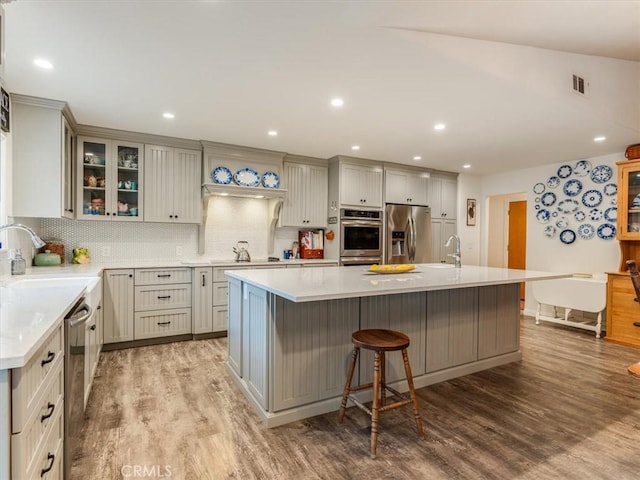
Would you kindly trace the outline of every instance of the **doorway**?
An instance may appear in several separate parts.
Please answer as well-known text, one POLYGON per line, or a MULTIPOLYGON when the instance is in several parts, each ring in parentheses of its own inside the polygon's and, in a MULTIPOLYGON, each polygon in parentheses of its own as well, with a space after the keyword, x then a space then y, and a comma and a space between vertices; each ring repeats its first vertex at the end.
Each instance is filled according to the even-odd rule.
MULTIPOLYGON (((507 252, 508 259, 507 266, 510 269, 526 269, 526 242, 527 220, 526 214, 527 210, 527 203, 525 199, 524 201, 513 201, 509 202, 508 213, 508 229, 507 252)), ((520 298, 522 304, 525 298, 525 284, 521 282, 520 289, 520 298)))

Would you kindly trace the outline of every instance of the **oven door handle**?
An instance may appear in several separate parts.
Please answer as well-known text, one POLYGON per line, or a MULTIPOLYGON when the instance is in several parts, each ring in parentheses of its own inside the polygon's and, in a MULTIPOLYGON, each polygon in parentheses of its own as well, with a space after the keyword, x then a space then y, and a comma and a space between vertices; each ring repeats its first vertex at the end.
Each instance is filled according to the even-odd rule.
POLYGON ((380 221, 356 220, 351 220, 353 219, 345 220, 343 219, 341 223, 342 223, 343 226, 361 226, 382 227, 382 222, 380 221))
POLYGON ((91 307, 88 304, 84 303, 69 317, 69 328, 73 328, 80 324, 84 322, 91 317, 92 313, 91 307))

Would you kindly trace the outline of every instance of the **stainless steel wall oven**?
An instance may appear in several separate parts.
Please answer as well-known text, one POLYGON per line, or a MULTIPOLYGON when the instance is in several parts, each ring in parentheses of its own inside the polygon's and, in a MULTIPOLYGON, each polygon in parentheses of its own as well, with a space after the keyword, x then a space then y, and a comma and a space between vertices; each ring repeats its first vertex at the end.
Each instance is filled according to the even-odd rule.
POLYGON ((374 210, 361 210, 341 209, 341 219, 340 224, 341 234, 340 238, 341 240, 340 250, 341 264, 346 265, 380 263, 382 256, 382 245, 384 232, 384 228, 382 218, 382 211, 374 210))

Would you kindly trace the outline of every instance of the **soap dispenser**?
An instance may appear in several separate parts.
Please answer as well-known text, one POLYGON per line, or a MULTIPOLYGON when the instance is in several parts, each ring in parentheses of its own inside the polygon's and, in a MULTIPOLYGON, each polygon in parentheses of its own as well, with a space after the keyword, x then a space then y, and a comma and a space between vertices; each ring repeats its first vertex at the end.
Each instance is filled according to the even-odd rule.
POLYGON ((14 257, 11 262, 11 275, 24 275, 26 272, 26 260, 22 257, 21 250, 17 249, 14 257))

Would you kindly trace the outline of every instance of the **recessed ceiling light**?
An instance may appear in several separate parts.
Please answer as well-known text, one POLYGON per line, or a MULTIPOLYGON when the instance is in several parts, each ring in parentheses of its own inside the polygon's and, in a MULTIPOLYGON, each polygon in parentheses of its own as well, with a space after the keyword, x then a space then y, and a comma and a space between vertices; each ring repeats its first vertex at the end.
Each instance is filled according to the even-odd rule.
POLYGON ((464 169, 468 169, 471 168, 471 165, 469 164, 465 164, 462 166, 464 169))
POLYGON ((433 126, 434 130, 438 131, 442 131, 446 129, 446 125, 443 123, 438 123, 433 126))
POLYGON ((331 101, 331 105, 335 107, 342 107, 344 104, 344 100, 341 98, 333 98, 331 101))
POLYGON ((228 196, 228 193, 224 192, 225 193, 219 193, 220 196, 228 196))
POLYGON ((278 135, 278 132, 274 130, 270 130, 269 132, 268 130, 268 135, 274 137, 278 135))
POLYGON ((354 145, 350 148, 355 151, 356 151, 360 150, 360 146, 358 145, 354 145))
POLYGON ((167 119, 174 119, 175 117, 174 113, 166 112, 164 114, 163 112, 163 117, 167 119))
POLYGON ((256 195, 255 197, 256 199, 260 199, 264 198, 264 195, 256 195))
POLYGON ((604 136, 598 136, 593 139, 595 143, 596 142, 602 142, 606 140, 606 137, 604 136))
POLYGON ((419 155, 417 155, 413 157, 414 162, 415 161, 419 161, 422 160, 422 157, 419 155))
POLYGON ((39 67, 45 69, 53 69, 53 64, 49 61, 45 59, 41 58, 37 58, 34 60, 34 64, 39 67))

